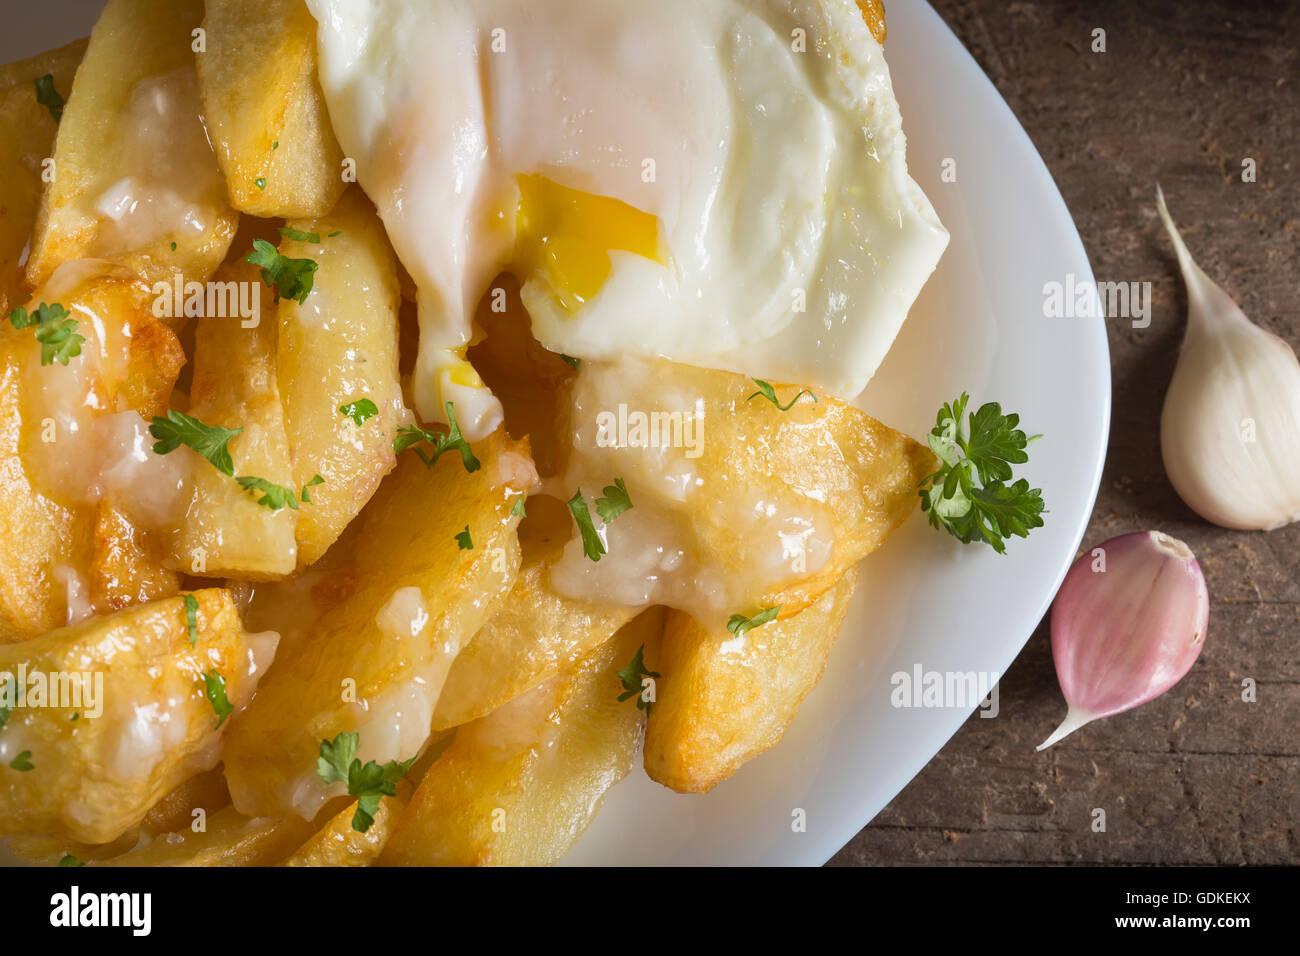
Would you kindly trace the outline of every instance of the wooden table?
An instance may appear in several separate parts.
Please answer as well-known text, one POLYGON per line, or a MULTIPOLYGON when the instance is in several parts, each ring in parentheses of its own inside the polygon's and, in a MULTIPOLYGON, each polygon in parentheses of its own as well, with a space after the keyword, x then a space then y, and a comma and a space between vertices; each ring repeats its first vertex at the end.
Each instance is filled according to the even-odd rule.
POLYGON ((1107 321, 1113 373, 1113 414, 1107 463, 1085 546, 1133 530, 1160 529, 1190 544, 1207 577, 1212 606, 1206 648, 1188 676, 1159 700, 1084 728, 1045 753, 1033 751, 1064 715, 1044 621, 1001 683, 999 717, 971 718, 915 780, 831 861, 835 865, 941 863, 1296 864, 1300 855, 1300 523, 1269 533, 1230 532, 1204 523, 1180 501, 1162 471, 1158 420, 1185 326, 1187 297, 1152 201, 1159 181, 1192 253, 1253 320, 1300 347, 1300 4, 1283 0, 1252 2, 1007 2, 1003 0, 934 0, 935 7, 992 79, 1039 148, 1075 218, 1098 280, 1152 282, 1151 326, 1135 330, 1127 319, 1107 321), (1246 677, 1257 682, 1257 702, 1241 700, 1246 677), (1092 53, 1094 29, 1105 30, 1106 53, 1092 53), (1094 808, 1106 810, 1106 832, 1093 832, 1094 808), (1255 160, 1256 182, 1242 182, 1245 159, 1255 160))

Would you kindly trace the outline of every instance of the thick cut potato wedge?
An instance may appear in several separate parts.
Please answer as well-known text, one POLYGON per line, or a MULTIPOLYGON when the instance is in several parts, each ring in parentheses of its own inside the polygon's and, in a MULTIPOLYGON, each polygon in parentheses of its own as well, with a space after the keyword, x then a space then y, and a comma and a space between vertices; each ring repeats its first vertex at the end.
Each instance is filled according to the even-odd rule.
POLYGON ((144 419, 164 409, 185 356, 174 332, 152 314, 150 288, 119 268, 90 272, 72 265, 30 303, 33 310, 42 302, 63 304, 86 342, 68 364, 42 365, 42 349, 32 329, 0 328, 0 529, 9 545, 0 551, 0 639, 29 639, 95 610, 105 612, 122 608, 130 595, 147 599, 164 595, 170 585, 155 556, 139 567, 124 552, 131 540, 148 552, 151 546, 125 524, 96 521, 97 503, 127 513, 159 511, 162 496, 149 480, 151 461, 138 469, 131 450, 147 427, 144 419))
POLYGON ((534 498, 529 503, 532 510, 519 528, 524 560, 510 597, 454 661, 432 721, 435 729, 451 728, 486 715, 522 693, 586 658, 637 614, 634 609, 566 598, 555 592, 549 583, 549 567, 558 555, 560 540, 530 542, 529 533, 539 520, 550 518, 542 509, 552 499, 534 498))
POLYGON ((482 467, 469 473, 455 451, 444 453, 431 470, 407 451, 348 535, 352 547, 350 593, 322 616, 314 635, 289 646, 259 690, 256 702, 232 727, 223 757, 233 803, 248 816, 293 812, 313 818, 328 797, 342 791, 340 783, 327 788, 316 773, 320 743, 346 731, 360 735, 358 755, 363 761, 405 760, 417 755, 429 739, 431 717, 448 670, 460 649, 494 612, 513 584, 520 561, 512 505, 520 490, 506 484, 518 472, 509 459, 522 457, 497 434, 472 446, 482 467), (462 548, 456 538, 468 527, 472 548, 462 548))
MULTIPOLYGON (((753 380, 736 374, 656 361, 627 360, 617 363, 584 362, 574 384, 570 417, 576 448, 566 474, 566 489, 581 488, 589 495, 621 476, 634 507, 604 528, 608 553, 599 563, 585 560, 575 534, 551 576, 562 593, 604 592, 630 604, 660 603, 691 610, 712 606, 705 627, 720 629, 734 612, 748 616, 775 605, 786 618, 808 606, 852 565, 876 548, 918 507, 917 485, 938 463, 927 447, 828 396, 803 397, 784 411, 762 397, 753 380), (657 584, 631 594, 627 581, 646 578, 640 563, 647 540, 680 559, 670 568, 657 568, 657 584)), ((800 390, 779 386, 776 396, 784 406, 800 390)))
MULTIPOLYGON (((228 446, 237 476, 253 476, 300 492, 302 485, 294 480, 276 371, 276 326, 263 312, 256 328, 244 328, 245 320, 236 317, 200 319, 196 334, 194 375, 189 413, 209 426, 244 429, 228 446)), ((197 575, 262 580, 289 575, 297 565, 295 534, 298 511, 288 506, 275 510, 258 503, 259 497, 186 449, 175 453, 193 457, 192 491, 187 513, 172 543, 173 557, 180 570, 197 575)), ((218 280, 251 283, 265 293, 255 267, 237 262, 222 267, 218 280)))
POLYGON ((662 623, 661 609, 653 609, 628 624, 611 640, 571 670, 554 677, 483 718, 460 728, 450 746, 425 774, 382 855, 380 865, 519 866, 556 864, 591 822, 607 791, 629 773, 642 730, 642 713, 633 700, 619 701, 622 685, 616 673, 629 662, 642 644, 657 640, 662 623))
POLYGON ((83 39, 46 53, 0 67, 0 318, 27 299, 21 288, 25 262, 24 256, 31 238, 42 190, 42 164, 53 152, 58 125, 51 112, 37 101, 36 80, 51 74, 55 90, 65 99, 70 92, 75 71, 85 52, 87 41, 83 39))
POLYGON ((373 822, 365 832, 356 831, 352 824, 356 801, 349 804, 329 819, 327 823, 279 865, 290 867, 354 867, 371 866, 375 864, 410 799, 412 791, 411 785, 404 779, 398 783, 396 796, 383 796, 373 822))
POLYGON ((231 205, 244 212, 263 217, 317 217, 329 212, 343 191, 342 151, 333 135, 316 72, 316 24, 302 0, 207 0, 203 26, 207 33, 207 51, 196 55, 202 111, 225 179, 231 205))
POLYGON ((280 246, 281 255, 318 262, 313 289, 303 304, 286 300, 279 303, 278 380, 285 411, 285 425, 292 455, 294 485, 299 488, 319 473, 326 481, 312 490, 313 506, 303 509, 297 524, 298 564, 305 567, 319 559, 366 503, 395 463, 392 441, 396 428, 413 420, 404 406, 398 368, 398 288, 395 258, 373 206, 359 189, 352 189, 324 218, 291 222, 290 227, 320 239, 316 242, 285 239, 280 246), (370 400, 379 411, 358 424, 339 409, 362 399, 370 400))
POLYGON ((91 257, 111 259, 134 268, 151 280, 168 280, 177 269, 189 280, 205 281, 223 258, 236 229, 237 215, 226 203, 224 184, 200 118, 191 33, 201 23, 203 0, 110 0, 95 26, 60 122, 54 153, 54 180, 43 193, 25 277, 27 289, 42 286, 60 263, 91 257))
POLYGON ((213 589, 195 592, 197 636, 191 646, 185 603, 181 595, 56 630, 33 640, 0 647, 0 670, 28 693, 14 705, 0 736, 0 832, 56 834, 85 843, 106 843, 140 823, 157 802, 184 780, 215 765, 223 729, 206 690, 205 675, 218 674, 225 680, 225 693, 235 712, 247 705, 274 652, 277 635, 245 633, 227 590, 213 589), (24 772, 13 767, 23 755, 33 768, 24 772))
POLYGON ((648 668, 661 674, 647 728, 643 759, 649 777, 680 793, 705 793, 734 773, 743 763, 776 745, 793 719, 799 705, 821 678, 827 658, 846 613, 856 583, 857 569, 852 568, 808 608, 793 617, 775 620, 735 637, 725 630, 710 633, 682 611, 669 611, 658 655, 647 654, 648 668))
POLYGON ((266 817, 251 819, 240 814, 233 807, 227 807, 208 817, 204 829, 197 832, 191 827, 157 835, 144 846, 121 855, 88 862, 93 866, 126 867, 229 867, 273 865, 311 835, 314 823, 292 816, 281 818, 266 817))

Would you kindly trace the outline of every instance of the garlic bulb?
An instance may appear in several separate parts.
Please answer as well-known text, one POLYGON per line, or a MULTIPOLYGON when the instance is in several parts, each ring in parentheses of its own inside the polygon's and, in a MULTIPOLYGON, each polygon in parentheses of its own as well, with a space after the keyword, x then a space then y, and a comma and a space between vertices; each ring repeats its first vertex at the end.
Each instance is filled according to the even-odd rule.
POLYGON ((1126 711, 1163 694, 1186 674, 1203 649, 1208 621, 1208 594, 1204 578, 1193 553, 1183 542, 1157 531, 1124 535, 1110 540, 1078 558, 1069 571, 1051 610, 1051 640, 1054 664, 1069 709, 1063 723, 1036 749, 1043 750, 1092 720, 1126 711))
POLYGON ((1292 348, 1277 336, 1253 324, 1224 291, 1211 281, 1192 259, 1169 214, 1162 193, 1158 190, 1158 208, 1176 249, 1189 298, 1188 324, 1179 359, 1164 403, 1161 422, 1161 449, 1166 473, 1185 504, 1207 520, 1223 527, 1250 530, 1272 530, 1300 519, 1300 365, 1292 348))

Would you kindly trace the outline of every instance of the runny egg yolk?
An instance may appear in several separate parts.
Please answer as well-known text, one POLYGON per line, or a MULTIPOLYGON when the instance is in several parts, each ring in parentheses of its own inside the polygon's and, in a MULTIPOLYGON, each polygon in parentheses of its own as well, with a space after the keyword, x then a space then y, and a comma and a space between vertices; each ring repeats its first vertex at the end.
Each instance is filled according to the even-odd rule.
POLYGON ((659 219, 624 202, 563 186, 544 176, 535 174, 516 176, 519 192, 513 265, 523 279, 533 275, 545 281, 564 310, 572 315, 599 292, 612 271, 611 250, 625 251, 667 266, 670 259, 659 219))

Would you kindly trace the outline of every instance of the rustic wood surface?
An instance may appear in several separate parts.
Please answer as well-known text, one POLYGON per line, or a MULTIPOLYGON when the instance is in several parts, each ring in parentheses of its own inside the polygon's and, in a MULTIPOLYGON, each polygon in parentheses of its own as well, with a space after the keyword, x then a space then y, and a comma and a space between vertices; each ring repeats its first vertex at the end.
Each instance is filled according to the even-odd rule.
POLYGON ((1126 319, 1107 322, 1113 373, 1113 418, 1101 490, 1084 543, 1089 547, 1120 533, 1157 528, 1189 543, 1205 571, 1212 605, 1206 648, 1192 670, 1170 693, 1140 708, 1087 726, 1043 754, 1033 751, 1065 714, 1043 621, 1001 683, 999 717, 970 719, 916 779, 831 861, 833 865, 1062 863, 1177 864, 1269 864, 1300 863, 1300 523, 1267 534, 1225 531, 1203 522, 1179 500, 1161 469, 1158 419, 1183 332, 1187 300, 1172 251, 1153 209, 1154 185, 1159 181, 1193 255, 1255 321, 1300 347, 1300 2, 1006 2, 1002 0, 934 0, 935 7, 997 86, 1040 150, 1074 216, 1098 280, 1152 282, 1151 325, 1138 331, 1126 319), (1241 700, 1245 677, 1257 682, 1257 703, 1241 700), (1242 182, 1243 159, 1256 162, 1257 182, 1242 182), (1092 831, 1094 808, 1106 810, 1106 833, 1092 831), (1105 29, 1106 53, 1091 51, 1096 28, 1105 29))

